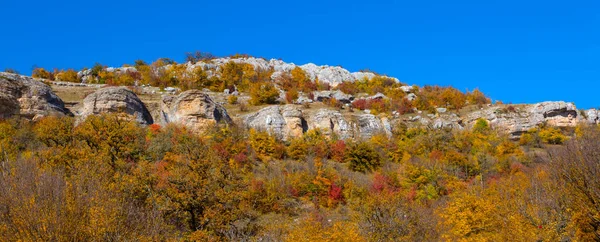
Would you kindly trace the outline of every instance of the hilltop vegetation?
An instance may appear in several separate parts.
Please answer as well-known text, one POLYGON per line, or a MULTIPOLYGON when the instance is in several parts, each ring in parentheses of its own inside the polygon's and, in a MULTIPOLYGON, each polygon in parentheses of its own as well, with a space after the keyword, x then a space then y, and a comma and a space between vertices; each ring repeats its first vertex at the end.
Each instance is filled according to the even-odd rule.
POLYGON ((284 142, 264 132, 220 125, 202 134, 195 134, 180 126, 141 126, 113 115, 89 116, 77 127, 71 117, 46 117, 36 122, 14 119, 0 121, 0 236, 3 240, 82 241, 113 240, 188 240, 207 241, 238 240, 311 241, 413 241, 464 240, 472 241, 569 240, 597 240, 600 208, 596 203, 600 197, 597 157, 599 130, 596 126, 580 126, 568 132, 574 138, 568 139, 549 127, 533 130, 519 142, 513 142, 491 129, 485 120, 480 120, 472 130, 458 131, 454 130, 398 127, 393 136, 377 135, 368 140, 342 140, 326 136, 318 130, 312 130, 297 138, 284 142))
MULTIPOLYGON (((79 71, 72 69, 49 71, 40 67, 33 69, 32 77, 60 81, 77 83, 106 84, 113 86, 135 86, 148 85, 161 88, 175 87, 182 91, 193 89, 207 89, 214 92, 222 92, 226 90, 249 94, 251 97, 250 104, 256 105, 282 103, 296 103, 301 96, 311 99, 315 98, 313 92, 320 91, 338 90, 346 94, 355 95, 359 94, 374 95, 380 93, 388 98, 374 100, 358 99, 352 106, 361 110, 368 109, 378 113, 394 112, 411 113, 416 109, 434 112, 437 106, 459 110, 467 105, 478 105, 491 103, 490 99, 477 89, 464 93, 452 87, 426 86, 422 88, 410 86, 412 92, 423 94, 413 97, 408 97, 401 87, 410 87, 394 78, 378 74, 368 70, 352 73, 340 67, 318 66, 311 64, 300 66, 275 60, 268 60, 238 54, 222 58, 217 57, 209 53, 197 52, 186 54, 186 62, 180 63, 168 58, 161 58, 151 63, 139 60, 118 68, 105 66, 97 63, 91 68, 85 68, 79 71), (320 76, 324 79, 319 79, 319 73, 323 69, 327 73, 320 76)), ((335 107, 342 104, 334 98, 326 102, 335 107)))

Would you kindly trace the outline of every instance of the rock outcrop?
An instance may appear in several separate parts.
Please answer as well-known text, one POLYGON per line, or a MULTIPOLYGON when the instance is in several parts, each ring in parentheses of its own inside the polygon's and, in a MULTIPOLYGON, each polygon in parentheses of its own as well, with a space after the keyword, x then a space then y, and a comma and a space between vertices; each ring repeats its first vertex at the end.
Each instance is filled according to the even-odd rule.
POLYGON ((20 107, 18 102, 17 99, 9 95, 2 93, 0 93, 0 118, 3 119, 9 118, 15 115, 18 115, 20 111, 20 107))
MULTIPOLYGON (((287 63, 281 60, 272 59, 268 60, 261 58, 250 57, 236 58, 227 58, 217 58, 198 62, 193 64, 188 62, 186 71, 192 72, 197 68, 201 68, 207 73, 208 77, 219 76, 221 67, 227 63, 232 62, 240 64, 248 64, 253 66, 255 70, 273 70, 272 79, 284 73, 290 73, 294 68, 298 67, 305 71, 308 77, 313 81, 318 80, 322 83, 326 83, 333 87, 338 85, 343 82, 352 82, 365 79, 371 79, 377 75, 370 72, 351 72, 341 67, 324 65, 320 66, 312 63, 301 65, 297 65, 293 63, 287 63)), ((92 69, 82 71, 78 72, 78 77, 85 83, 93 81, 95 77, 92 74, 92 69)), ((103 70, 116 73, 137 72, 136 67, 120 67, 116 68, 110 67, 103 70)), ((398 82, 398 78, 388 77, 398 82)), ((169 64, 161 68, 170 68, 169 64)))
POLYGON ((17 114, 27 118, 34 119, 40 117, 51 115, 64 115, 71 114, 69 110, 65 108, 64 102, 54 93, 50 87, 40 81, 33 78, 10 73, 0 73, 0 117, 6 118, 17 114))
POLYGON ((176 123, 184 125, 193 130, 200 131, 213 126, 221 121, 229 124, 233 123, 225 108, 213 101, 209 95, 199 90, 188 90, 176 96, 167 96, 163 98, 161 105, 161 123, 176 123))
POLYGON ((99 89, 85 98, 83 102, 83 108, 79 111, 78 115, 83 119, 90 115, 94 115, 106 113, 118 113, 125 114, 130 118, 141 124, 153 124, 153 119, 143 102, 139 99, 135 93, 128 89, 123 87, 108 87, 106 88, 99 89))
POLYGON ((321 129, 325 134, 330 136, 334 134, 342 139, 353 138, 354 136, 354 131, 353 127, 350 123, 340 112, 336 110, 324 109, 320 109, 310 113, 306 115, 308 129, 321 129))
POLYGON ((306 121, 303 117, 303 112, 294 105, 288 105, 280 106, 270 106, 262 109, 252 114, 243 117, 244 124, 247 128, 251 128, 262 131, 266 131, 276 136, 281 139, 286 140, 296 137, 299 137, 308 129, 306 121))
POLYGON ((295 137, 299 137, 308 130, 315 129, 320 129, 327 136, 336 136, 341 139, 356 138, 369 138, 378 133, 391 134, 391 126, 388 119, 369 114, 357 114, 345 116, 337 110, 323 108, 319 109, 300 110, 296 105, 284 105, 282 106, 272 106, 266 107, 256 112, 243 117, 243 122, 246 127, 269 132, 281 139, 288 140, 295 137))
POLYGON ((509 134, 510 138, 514 139, 518 139, 521 134, 544 123, 552 126, 561 127, 572 127, 581 122, 589 122, 578 117, 578 113, 574 104, 560 101, 558 102, 544 102, 532 105, 522 105, 503 107, 491 107, 468 114, 465 119, 466 123, 472 126, 478 118, 483 118, 490 122, 491 126, 501 132, 509 134))
POLYGON ((315 91, 313 92, 314 100, 322 102, 325 101, 332 99, 336 99, 338 101, 342 103, 350 103, 354 100, 354 96, 345 93, 339 90, 335 90, 333 91, 315 91))

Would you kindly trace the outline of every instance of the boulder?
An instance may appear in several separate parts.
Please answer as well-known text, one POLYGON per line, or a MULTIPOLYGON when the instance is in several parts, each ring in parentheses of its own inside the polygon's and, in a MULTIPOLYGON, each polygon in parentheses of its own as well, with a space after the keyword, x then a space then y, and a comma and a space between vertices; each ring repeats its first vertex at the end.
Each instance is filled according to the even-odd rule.
POLYGON ((356 117, 358 133, 361 138, 367 139, 377 134, 384 134, 391 135, 391 127, 387 119, 380 119, 376 116, 371 114, 366 114, 362 115, 359 115, 356 117))
POLYGON ((195 131, 201 131, 220 122, 224 122, 228 124, 233 123, 225 108, 211 99, 209 95, 199 90, 188 90, 176 96, 165 96, 162 101, 161 106, 161 123, 176 123, 184 125, 195 131))
POLYGON ((409 93, 413 92, 414 88, 413 86, 401 86, 400 89, 406 93, 409 93))
POLYGON ((147 125, 153 123, 152 117, 144 104, 133 91, 123 87, 108 87, 106 88, 99 89, 93 93, 85 97, 82 108, 79 112, 79 114, 84 120, 87 116, 108 113, 115 113, 126 114, 127 118, 134 120, 139 123, 147 125))
POLYGON ((18 114, 24 117, 32 119, 35 117, 39 117, 51 115, 71 115, 70 111, 64 107, 64 103, 52 90, 50 87, 40 81, 30 77, 23 76, 16 74, 0 72, 0 117, 9 117, 13 115, 18 114))
POLYGON ((295 137, 300 137, 307 129, 306 121, 304 120, 302 111, 293 105, 285 105, 281 106, 278 105, 266 107, 256 112, 243 117, 244 123, 247 128, 268 132, 283 140, 288 140, 295 137))
POLYGON ((600 123, 600 114, 598 110, 594 109, 589 109, 584 112, 585 114, 585 121, 588 123, 592 124, 596 124, 600 123))

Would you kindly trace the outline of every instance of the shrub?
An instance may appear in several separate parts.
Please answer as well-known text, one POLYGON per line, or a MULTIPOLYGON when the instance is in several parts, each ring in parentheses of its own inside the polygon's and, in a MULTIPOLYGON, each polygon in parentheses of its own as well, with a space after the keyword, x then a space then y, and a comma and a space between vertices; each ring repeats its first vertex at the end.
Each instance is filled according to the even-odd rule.
POLYGON ((298 95, 299 95, 296 89, 291 89, 285 93, 285 98, 287 103, 291 104, 294 103, 295 100, 298 99, 298 95))
POLYGON ((559 129, 550 127, 545 127, 547 128, 542 128, 539 133, 539 135, 541 139, 544 143, 551 144, 561 144, 567 139, 565 135, 563 135, 559 129))
POLYGON ((72 69, 69 69, 65 71, 61 71, 56 74, 55 77, 58 81, 71 82, 77 83, 80 82, 80 81, 77 75, 77 72, 72 69))
POLYGON ((363 110, 367 109, 367 101, 364 99, 358 99, 352 102, 352 107, 361 110, 363 110))
POLYGON ((251 84, 250 91, 250 104, 254 105, 269 104, 276 104, 279 96, 279 92, 272 83, 264 82, 259 83, 251 84))
POLYGON ((332 143, 330 149, 331 150, 330 157, 334 161, 342 163, 346 161, 344 159, 346 152, 346 144, 343 140, 339 140, 332 143))
POLYGON ((238 101, 238 97, 235 95, 230 95, 227 100, 228 100, 228 103, 231 104, 237 104, 238 101))
POLYGON ((32 77, 36 78, 40 78, 45 79, 54 80, 54 75, 50 72, 46 70, 43 68, 35 68, 32 72, 32 77))
POLYGON ((402 98, 400 102, 399 101, 397 110, 400 115, 401 115, 414 112, 414 107, 411 101, 406 98, 402 98))
POLYGON ((478 133, 487 133, 490 129, 488 122, 488 121, 482 118, 479 118, 476 122, 473 127, 473 132, 478 133))
POLYGON ((491 100, 482 93, 479 89, 476 89, 471 92, 467 92, 466 97, 468 103, 476 105, 477 104, 487 104, 491 103, 491 100))
POLYGON ((379 156, 375 149, 367 143, 361 142, 362 143, 355 144, 350 147, 346 153, 345 162, 349 163, 349 168, 354 171, 363 172, 368 172, 372 171, 376 169, 381 165, 381 161, 379 156))
POLYGON ((16 74, 20 74, 16 69, 10 68, 6 68, 5 67, 4 72, 9 73, 16 74))

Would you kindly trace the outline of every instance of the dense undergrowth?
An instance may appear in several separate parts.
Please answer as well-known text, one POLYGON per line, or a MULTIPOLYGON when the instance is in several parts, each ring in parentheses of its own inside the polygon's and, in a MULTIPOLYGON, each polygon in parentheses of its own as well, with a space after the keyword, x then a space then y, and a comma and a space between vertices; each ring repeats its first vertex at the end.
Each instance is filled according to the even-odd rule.
POLYGON ((600 199, 599 131, 597 127, 582 126, 570 131, 545 128, 530 131, 520 142, 514 142, 490 129, 484 120, 480 120, 472 130, 460 131, 397 127, 393 136, 377 135, 368 140, 354 141, 325 136, 320 130, 310 130, 301 137, 283 142, 264 132, 220 126, 198 135, 176 125, 143 127, 111 115, 93 116, 75 127, 72 117, 48 117, 35 122, 13 119, 0 122, 0 240, 7 241, 144 241, 180 240, 203 241, 491 241, 587 241, 599 239, 600 199))

